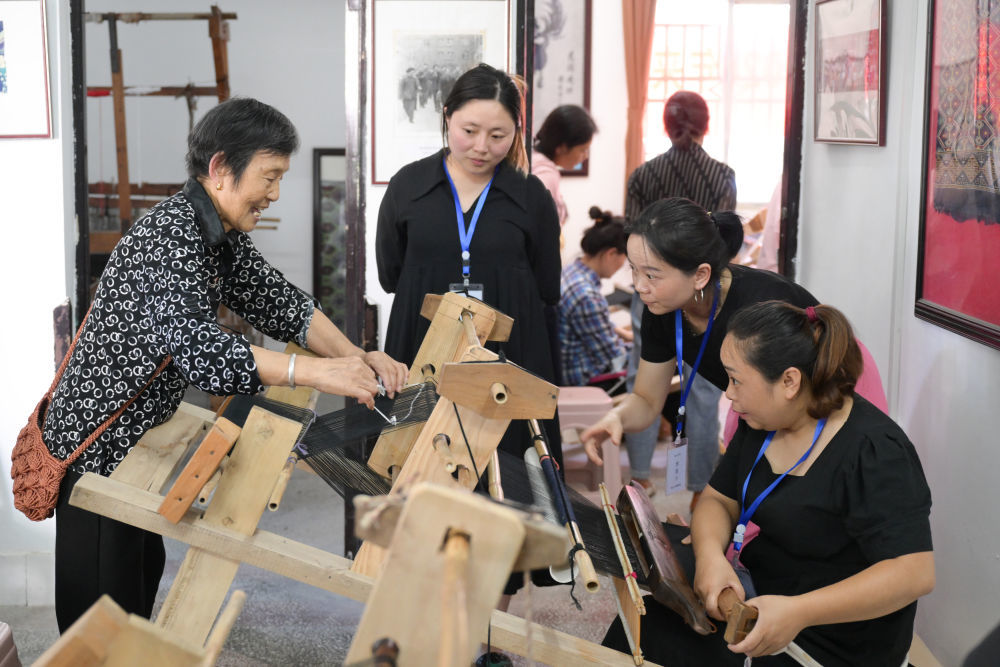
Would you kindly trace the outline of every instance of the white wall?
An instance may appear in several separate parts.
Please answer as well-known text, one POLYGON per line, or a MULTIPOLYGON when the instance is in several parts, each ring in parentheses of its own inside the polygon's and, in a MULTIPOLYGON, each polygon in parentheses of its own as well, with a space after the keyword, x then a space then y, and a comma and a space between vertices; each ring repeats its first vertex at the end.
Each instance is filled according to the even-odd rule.
POLYGON ((53 373, 53 310, 73 291, 72 273, 65 268, 73 262, 72 127, 68 10, 65 3, 48 2, 46 19, 53 135, 51 139, 0 139, 0 217, 5 231, 0 264, 0 283, 3 287, 4 326, 0 328, 0 366, 4 379, 0 393, 0 604, 50 604, 52 597, 52 521, 35 525, 13 508, 10 487, 10 454, 20 429, 51 381, 53 373))
MULTIPOLYGON (((887 143, 883 148, 833 146, 804 141, 799 261, 799 280, 822 300, 844 309, 877 359, 886 383, 891 414, 909 435, 919 452, 933 495, 932 522, 938 587, 918 605, 917 631, 944 665, 956 665, 1000 618, 996 595, 1000 588, 1000 537, 993 518, 1000 496, 994 473, 1000 466, 992 413, 1000 367, 1000 353, 915 318, 913 308, 916 288, 928 0, 889 3, 887 143)), ((808 40, 807 81, 813 80, 813 41, 808 40)), ((805 128, 812 128, 813 101, 807 97, 805 128)))
MULTIPOLYGON (((296 0, 293 10, 266 0, 233 0, 218 3, 223 12, 236 12, 238 19, 230 21, 228 49, 231 95, 255 97, 284 112, 299 130, 301 146, 281 184, 281 200, 269 208, 268 215, 281 218, 277 231, 259 230, 253 233, 258 248, 293 282, 308 292, 312 292, 312 152, 314 148, 343 148, 345 139, 343 80, 345 54, 343 46, 345 0, 296 0)), ((214 85, 215 75, 207 21, 155 21, 118 25, 118 41, 123 61, 122 69, 125 86, 214 85)), ((183 183, 188 114, 184 99, 150 97, 126 97, 126 116, 131 181, 183 183)), ((117 181, 111 98, 88 98, 89 180, 117 181)), ((200 0, 132 0, 126 9, 116 0, 88 0, 87 12, 207 12, 211 4, 200 0)), ((88 84, 110 85, 109 33, 107 23, 89 23, 86 28, 88 84)), ((195 121, 216 104, 216 97, 198 98, 195 121)))

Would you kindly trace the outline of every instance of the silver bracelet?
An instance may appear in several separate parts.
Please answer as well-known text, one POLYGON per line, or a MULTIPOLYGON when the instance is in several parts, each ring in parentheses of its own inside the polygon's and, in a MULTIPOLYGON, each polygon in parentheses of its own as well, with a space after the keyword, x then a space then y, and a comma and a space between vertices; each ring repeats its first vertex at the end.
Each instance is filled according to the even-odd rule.
POLYGON ((295 375, 295 368, 296 354, 292 353, 290 356, 288 368, 288 382, 289 386, 292 390, 296 390, 295 375))

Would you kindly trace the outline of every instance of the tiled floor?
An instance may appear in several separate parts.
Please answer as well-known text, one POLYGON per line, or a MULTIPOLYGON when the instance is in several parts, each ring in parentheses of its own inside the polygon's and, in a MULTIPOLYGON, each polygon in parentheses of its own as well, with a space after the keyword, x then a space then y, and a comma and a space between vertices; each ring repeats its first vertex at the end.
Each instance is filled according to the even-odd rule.
MULTIPOLYGON (((363 609, 361 604, 244 564, 237 573, 233 587, 247 591, 248 599, 219 660, 219 665, 339 665, 343 660, 363 609)), ((297 470, 278 512, 265 512, 260 528, 336 553, 342 553, 342 500, 314 474, 297 470)), ((590 594, 576 588, 583 610, 578 612, 570 599, 567 587, 534 588, 519 593, 511 602, 511 612, 580 637, 599 641, 616 613, 609 580, 602 578, 601 592, 590 594)), ((52 607, 0 607, 0 620, 10 624, 23 664, 29 665, 58 638, 52 607)), ((662 445, 654 458, 653 476, 661 490, 652 499, 662 517, 672 511, 686 516, 690 493, 667 496, 662 491, 665 454, 662 445)), ((167 565, 160 589, 161 604, 187 549, 184 544, 167 539, 167 565)), ((621 453, 623 472, 627 480, 627 454, 621 453)), ((529 664, 526 659, 515 658, 515 665, 529 664)), ((597 493, 580 489, 596 500, 597 493)))

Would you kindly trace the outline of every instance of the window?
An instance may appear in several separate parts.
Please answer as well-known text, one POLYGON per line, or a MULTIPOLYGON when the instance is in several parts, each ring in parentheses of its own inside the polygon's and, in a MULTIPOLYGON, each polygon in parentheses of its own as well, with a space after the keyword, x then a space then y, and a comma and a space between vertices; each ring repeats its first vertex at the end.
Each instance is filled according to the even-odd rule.
POLYGON ((709 107, 710 123, 703 147, 710 155, 729 164, 736 172, 739 199, 741 203, 766 204, 780 179, 783 163, 785 96, 789 7, 787 0, 744 2, 737 0, 658 0, 648 83, 648 95, 644 126, 644 151, 647 160, 665 151, 671 146, 663 125, 664 102, 677 90, 690 90, 703 95, 709 107))

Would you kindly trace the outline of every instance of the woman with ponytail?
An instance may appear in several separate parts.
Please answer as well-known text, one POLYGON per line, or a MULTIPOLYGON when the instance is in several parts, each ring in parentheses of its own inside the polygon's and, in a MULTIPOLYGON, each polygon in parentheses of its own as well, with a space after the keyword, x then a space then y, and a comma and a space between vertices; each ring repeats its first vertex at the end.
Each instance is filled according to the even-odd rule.
MULTIPOLYGON (((547 380, 557 382, 554 349, 555 326, 547 326, 546 306, 554 311, 560 296, 559 224, 554 202, 540 180, 527 174, 523 135, 523 97, 516 80, 506 73, 483 63, 461 74, 445 98, 442 111, 442 131, 445 147, 431 156, 403 167, 391 180, 380 204, 376 240, 376 259, 381 287, 394 295, 384 349, 396 359, 413 361, 430 323, 419 314, 425 295, 452 291, 466 292, 514 318, 514 326, 502 349, 507 358, 547 380)), ((530 444, 528 428, 514 424, 499 447, 520 456, 530 444)), ((544 422, 551 452, 561 460, 560 436, 554 420, 544 422)))
MULTIPOLYGON (((729 263, 742 242, 742 223, 732 212, 709 212, 694 202, 683 198, 668 198, 653 203, 626 225, 628 260, 632 269, 635 292, 644 305, 641 328, 641 356, 631 393, 582 436, 588 455, 596 464, 601 462, 597 444, 607 437, 619 445, 624 432, 639 432, 659 418, 678 368, 678 355, 686 366, 682 377, 681 404, 684 408, 695 373, 723 391, 729 381, 718 355, 731 319, 744 306, 776 298, 803 307, 819 303, 807 290, 777 274, 729 263)), ((697 494, 707 483, 718 459, 717 413, 695 420, 686 409, 688 420, 676 414, 665 415, 673 422, 680 438, 687 438, 689 431, 692 444, 688 457, 688 488, 697 494), (704 440, 698 430, 711 426, 706 420, 716 421, 711 446, 694 448, 695 439, 704 440)))
POLYGON ((732 319, 720 353, 730 380, 726 393, 743 420, 695 510, 691 530, 695 563, 694 587, 710 615, 720 620, 719 593, 730 587, 760 613, 755 626, 742 642, 727 647, 720 635, 696 636, 661 607, 643 621, 660 632, 646 657, 662 664, 742 665, 744 655, 754 657, 754 665, 797 664, 787 654, 770 657, 792 644, 821 665, 888 666, 907 665, 917 599, 933 590, 935 579, 929 516, 931 497, 915 448, 895 422, 853 390, 862 368, 861 354, 846 317, 830 305, 801 308, 772 300, 745 308, 732 319), (742 534, 751 518, 760 528, 760 536, 743 546, 742 534), (675 662, 672 652, 685 651, 686 662, 675 662))
POLYGON ((626 352, 625 341, 630 336, 624 331, 615 329, 610 320, 609 306, 601 290, 601 279, 611 277, 622 267, 626 258, 625 234, 622 219, 613 217, 611 213, 594 206, 588 211, 595 224, 585 231, 581 240, 582 256, 562 270, 558 326, 564 384, 576 386, 586 385, 593 377, 623 368, 626 352), (622 362, 614 368, 616 359, 622 362))

